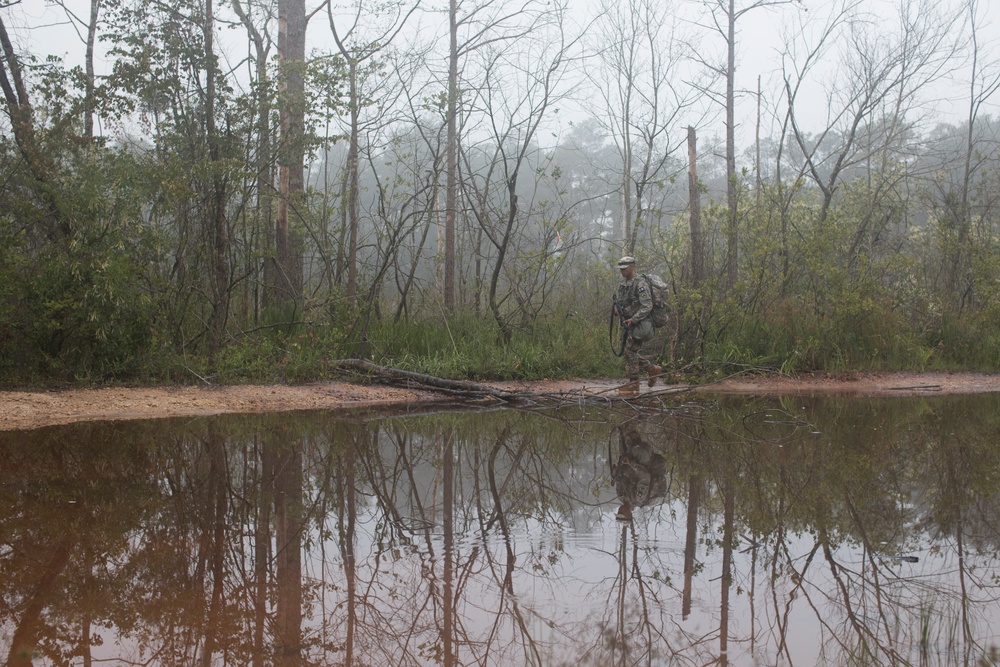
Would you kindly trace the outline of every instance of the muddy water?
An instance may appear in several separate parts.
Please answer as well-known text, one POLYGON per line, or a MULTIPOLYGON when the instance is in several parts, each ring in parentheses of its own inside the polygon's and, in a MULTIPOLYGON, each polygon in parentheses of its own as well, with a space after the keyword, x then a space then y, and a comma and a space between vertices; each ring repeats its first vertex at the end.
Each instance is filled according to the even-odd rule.
POLYGON ((79 425, 0 434, 0 659, 10 664, 111 664, 358 665, 908 664, 949 665, 996 664, 1000 641, 1000 586, 997 557, 1000 528, 1000 394, 957 397, 872 399, 720 397, 615 410, 602 405, 536 411, 450 412, 374 417, 317 412, 79 425))

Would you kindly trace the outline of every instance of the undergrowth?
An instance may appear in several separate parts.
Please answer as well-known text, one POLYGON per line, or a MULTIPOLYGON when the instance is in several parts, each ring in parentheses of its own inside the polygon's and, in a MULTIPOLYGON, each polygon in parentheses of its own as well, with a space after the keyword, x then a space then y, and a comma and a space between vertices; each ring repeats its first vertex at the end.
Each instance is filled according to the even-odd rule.
MULTIPOLYGON (((232 340, 214 355, 172 353, 167 344, 151 341, 142 366, 114 376, 80 371, 61 382, 79 385, 138 384, 180 384, 299 383, 343 377, 335 363, 337 359, 362 358, 374 363, 440 377, 474 380, 524 380, 621 377, 623 361, 612 354, 606 318, 549 313, 528 326, 513 329, 510 340, 504 343, 493 320, 468 314, 394 322, 383 319, 361 324, 355 317, 350 325, 307 325, 267 327, 232 340)), ((860 315, 856 312, 821 316, 787 307, 755 315, 712 319, 712 326, 668 325, 645 350, 678 379, 710 381, 732 373, 773 372, 792 374, 867 371, 964 371, 997 372, 1000 368, 1000 328, 984 318, 941 318, 916 330, 903 318, 884 313, 860 315)), ((0 369, 0 380, 5 386, 52 385, 53 378, 20 372, 12 365, 0 369)))

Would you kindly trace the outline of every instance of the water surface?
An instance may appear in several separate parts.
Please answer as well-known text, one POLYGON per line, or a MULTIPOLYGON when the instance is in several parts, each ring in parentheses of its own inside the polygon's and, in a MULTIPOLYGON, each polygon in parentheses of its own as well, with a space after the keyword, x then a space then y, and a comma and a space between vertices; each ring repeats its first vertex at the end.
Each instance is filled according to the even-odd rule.
POLYGON ((12 664, 417 665, 632 665, 997 664, 1000 630, 997 546, 1000 535, 1000 395, 863 399, 799 397, 760 399, 729 397, 624 409, 601 406, 367 417, 363 413, 317 412, 74 425, 0 434, 0 659, 12 664))

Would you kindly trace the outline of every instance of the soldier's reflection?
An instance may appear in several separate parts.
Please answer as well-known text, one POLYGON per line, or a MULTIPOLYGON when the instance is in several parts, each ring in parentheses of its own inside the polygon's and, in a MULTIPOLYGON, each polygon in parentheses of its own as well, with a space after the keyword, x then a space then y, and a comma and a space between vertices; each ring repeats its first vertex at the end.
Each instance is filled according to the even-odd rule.
POLYGON ((633 508, 657 504, 665 498, 667 486, 665 473, 666 465, 664 458, 654 450, 652 446, 641 437, 635 422, 626 422, 618 427, 619 453, 617 460, 611 467, 611 475, 620 504, 615 517, 620 521, 628 523, 633 519, 633 508))
MULTIPOLYGON (((666 644, 663 632, 669 626, 656 610, 666 608, 656 603, 661 592, 657 581, 647 579, 643 566, 644 559, 639 549, 645 538, 637 534, 636 525, 632 520, 635 508, 659 504, 666 500, 666 461, 639 432, 639 423, 629 422, 618 427, 618 457, 610 450, 611 475, 620 505, 616 513, 620 530, 617 552, 617 571, 609 592, 606 618, 600 634, 601 654, 594 664, 613 666, 639 664, 662 664, 666 644)), ((609 439, 609 451, 613 445, 609 439)))

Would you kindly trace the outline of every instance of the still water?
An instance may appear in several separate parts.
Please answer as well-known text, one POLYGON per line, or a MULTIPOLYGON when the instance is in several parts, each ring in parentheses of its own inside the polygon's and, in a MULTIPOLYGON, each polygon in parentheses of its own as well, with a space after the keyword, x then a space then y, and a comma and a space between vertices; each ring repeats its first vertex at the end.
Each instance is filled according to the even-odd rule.
POLYGON ((676 400, 640 409, 588 405, 542 410, 455 411, 387 416, 316 412, 78 425, 0 434, 0 659, 11 665, 103 664, 182 665, 997 665, 1000 642, 1000 395, 873 399, 816 398, 676 400))

